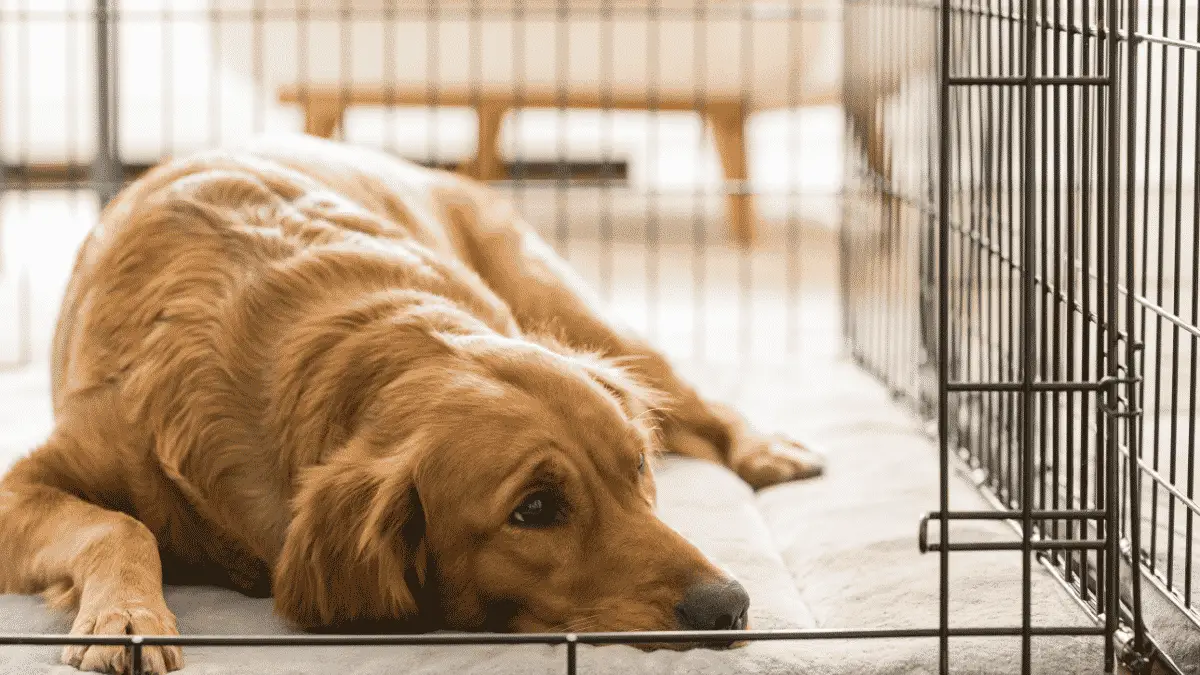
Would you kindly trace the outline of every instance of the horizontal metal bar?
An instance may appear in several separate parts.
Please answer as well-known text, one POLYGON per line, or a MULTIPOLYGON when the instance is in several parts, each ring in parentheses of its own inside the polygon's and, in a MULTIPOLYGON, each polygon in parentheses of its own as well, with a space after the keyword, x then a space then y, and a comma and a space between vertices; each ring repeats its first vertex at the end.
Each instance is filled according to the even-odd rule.
MULTIPOLYGON (((326 21, 345 18, 348 10, 312 7, 307 9, 270 8, 199 9, 173 9, 164 14, 160 9, 114 8, 108 11, 84 10, 0 9, 0 21, 38 22, 94 20, 105 15, 112 22, 161 22, 165 16, 172 21, 208 20, 214 17, 224 23, 256 21, 295 21, 299 19, 326 21)), ((755 7, 751 4, 728 6, 713 3, 705 6, 706 16, 713 19, 746 18, 764 22, 811 18, 841 19, 841 12, 834 9, 794 5, 755 7)), ((436 15, 440 18, 512 18, 518 11, 508 7, 471 6, 467 1, 448 5, 439 4, 436 15)), ((647 13, 645 6, 622 6, 614 3, 606 6, 572 6, 569 14, 596 19, 633 17, 645 20, 647 13)), ((361 20, 424 18, 424 4, 419 4, 412 9, 354 8, 353 18, 361 20)), ((693 7, 653 6, 655 17, 665 19, 695 19, 697 12, 693 7)), ((556 18, 562 12, 558 7, 533 5, 519 9, 519 16, 530 19, 556 18)))
POLYGON ((1108 76, 1048 77, 1034 77, 1030 79, 1019 76, 961 76, 949 78, 949 85, 954 86, 1013 86, 1022 85, 1045 86, 1108 86, 1113 82, 1108 76))
MULTIPOLYGON (((910 629, 820 629, 721 631, 681 631, 511 634, 477 633, 447 633, 387 635, 202 635, 176 636, 154 635, 80 635, 12 634, 0 635, 0 645, 10 646, 83 645, 132 646, 137 638, 145 646, 243 646, 268 647, 345 646, 436 646, 526 644, 562 645, 572 641, 582 644, 721 643, 753 641, 864 639, 936 638, 940 635, 938 628, 914 628, 910 629)), ((1001 637, 1022 635, 1021 627, 952 627, 949 634, 954 637, 1001 637)), ((1079 636, 1104 634, 1101 626, 1045 626, 1031 628, 1034 635, 1051 636, 1079 636)))
MULTIPOLYGON (((1200 337, 1200 327, 1195 326, 1158 304, 1141 295, 1134 295, 1135 302, 1151 312, 1158 318, 1166 321, 1195 337, 1200 337)), ((1122 286, 1119 290, 1126 291, 1122 286)))
MULTIPOLYGON (((1177 501, 1196 515, 1200 515, 1200 505, 1181 491, 1170 479, 1148 464, 1139 456, 1136 461, 1139 473, 1147 475, 1161 488, 1165 490, 1177 501)), ((1128 451, 1123 449, 1121 453, 1128 457, 1128 451)))
MULTIPOLYGON (((1031 512, 1031 517, 1036 520, 1103 520, 1107 515, 1104 510, 1092 510, 1035 510, 1031 512)), ((1024 513, 1007 510, 996 510, 992 511, 966 511, 950 512, 945 516, 945 520, 998 520, 1011 521, 1024 518, 1024 513)), ((928 525, 931 520, 942 520, 942 512, 928 512, 919 520, 918 549, 922 554, 941 550, 940 544, 929 544, 928 525)), ((1023 548, 1021 542, 1008 542, 990 543, 983 542, 979 543, 950 544, 950 551, 1020 550, 1023 548)), ((1033 548, 1058 550, 1067 549, 1093 548, 1093 542, 1069 541, 1067 545, 1062 545, 1062 541, 1046 540, 1033 543, 1033 548)))
POLYGON ((1138 32, 1134 34, 1135 40, 1165 46, 1169 46, 1187 50, 1200 51, 1200 42, 1190 42, 1174 38, 1167 37, 1138 32))
MULTIPOLYGON (((1095 509, 1085 510, 1032 510, 1032 517, 1036 520, 1086 520, 1103 519, 1106 515, 1105 510, 1095 509)), ((945 516, 949 520, 1006 520, 1023 518, 1023 512, 1019 511, 952 511, 945 516)), ((940 512, 930 512, 928 516, 930 520, 938 520, 942 517, 940 512)))
MULTIPOLYGON (((1084 541, 1072 540, 1037 540, 1030 543, 1032 550, 1103 550, 1106 544, 1106 540, 1088 540, 1084 541)), ((949 543, 948 551, 974 552, 999 551, 1018 551, 1023 550, 1023 542, 979 542, 949 543)), ((933 542, 927 544, 925 552, 939 552, 942 548, 941 542, 933 542)))
MULTIPOLYGON (((947 383, 948 390, 952 392, 1013 392, 1022 391, 1025 387, 1024 383, 1010 382, 981 382, 977 383, 956 381, 947 383)), ((1093 382, 1035 382, 1030 385, 1033 392, 1093 392, 1102 390, 1108 384, 1100 380, 1093 382)))
MULTIPOLYGON (((968 238, 993 257, 1003 263, 1013 272, 1024 273, 1020 263, 1010 258, 987 237, 980 234, 975 230, 952 223, 948 226, 954 231, 968 238)), ((1069 311, 1078 313, 1101 330, 1108 330, 1094 310, 1085 312, 1081 303, 1077 300, 1068 303, 1068 295, 1040 275, 1034 273, 1035 284, 1043 288, 1045 293, 1050 293, 1057 301, 1068 305, 1069 311)), ((1060 259, 1071 265, 1074 269, 1082 271, 1082 267, 1077 260, 1068 260, 1064 254, 1060 259)), ((997 221, 991 216, 986 214, 981 217, 984 224, 994 225, 997 221)), ((1119 339, 1125 340, 1128 335, 1118 327, 1117 332, 1119 339)), ((1089 269, 1087 273, 1091 279, 1098 279, 1097 272, 1089 269)), ((1123 287, 1118 286, 1120 292, 1124 292, 1123 287)))

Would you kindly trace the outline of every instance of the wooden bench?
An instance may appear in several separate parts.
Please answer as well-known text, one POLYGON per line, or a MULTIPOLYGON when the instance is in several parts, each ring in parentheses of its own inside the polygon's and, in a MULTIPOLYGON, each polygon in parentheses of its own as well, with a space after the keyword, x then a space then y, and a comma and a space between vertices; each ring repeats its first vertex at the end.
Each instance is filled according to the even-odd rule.
MULTIPOLYGON (((436 105, 469 107, 476 111, 478 122, 478 145, 476 156, 460 165, 459 172, 481 180, 504 179, 504 166, 500 159, 497 141, 504 116, 516 107, 540 108, 650 110, 652 106, 646 94, 631 95, 617 92, 602 97, 599 92, 567 91, 533 88, 519 92, 440 87, 434 94, 423 87, 392 87, 356 85, 345 89, 331 86, 285 87, 278 92, 281 103, 300 105, 303 109, 305 133, 330 139, 343 122, 346 109, 352 106, 417 106, 436 105)), ((654 109, 669 111, 693 111, 702 115, 710 126, 724 173, 727 213, 732 237, 742 246, 749 246, 755 238, 756 218, 752 193, 749 188, 745 129, 747 113, 739 98, 707 97, 701 101, 693 97, 665 95, 654 101, 654 109)))

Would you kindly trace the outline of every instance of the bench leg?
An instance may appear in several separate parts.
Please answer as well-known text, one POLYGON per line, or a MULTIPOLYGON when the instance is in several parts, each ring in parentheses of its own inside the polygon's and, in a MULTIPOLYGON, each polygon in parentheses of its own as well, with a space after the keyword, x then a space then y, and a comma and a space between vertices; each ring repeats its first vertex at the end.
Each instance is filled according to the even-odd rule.
POLYGON ((311 135, 323 138, 332 138, 335 132, 342 123, 344 114, 344 108, 335 102, 321 101, 310 101, 305 108, 305 133, 311 135))
POLYGON ((726 183, 726 201, 731 233, 737 243, 744 247, 750 246, 755 239, 756 219, 753 197, 750 193, 745 130, 746 118, 740 110, 709 112, 709 122, 711 126, 717 151, 720 158, 726 183))
POLYGON ((498 141, 501 127, 507 109, 504 105, 487 102, 482 102, 477 109, 478 133, 478 146, 475 158, 464 162, 459 168, 459 172, 482 181, 498 180, 505 178, 505 170, 499 154, 498 141))

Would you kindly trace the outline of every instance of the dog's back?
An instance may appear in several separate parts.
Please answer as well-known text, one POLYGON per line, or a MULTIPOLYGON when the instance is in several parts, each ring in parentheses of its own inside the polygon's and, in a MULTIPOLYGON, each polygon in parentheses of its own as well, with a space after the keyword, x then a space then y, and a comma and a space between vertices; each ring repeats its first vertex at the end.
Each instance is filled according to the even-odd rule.
POLYGON ((171 511, 170 501, 179 496, 216 531, 233 531, 259 559, 270 562, 282 543, 296 474, 340 441, 338 427, 309 408, 312 390, 333 385, 315 381, 311 366, 330 346, 331 325, 364 320, 420 296, 454 304, 496 331, 510 332, 515 325, 508 309, 464 263, 462 237, 435 212, 462 195, 458 179, 362 151, 349 156, 334 144, 292 140, 263 142, 247 150, 192 157, 151 171, 110 206, 80 252, 60 316, 53 363, 54 405, 60 428, 74 416, 103 428, 117 468, 94 476, 121 474, 123 485, 103 487, 129 501, 141 520, 147 511, 171 511), (155 491, 150 472, 171 483, 155 491))

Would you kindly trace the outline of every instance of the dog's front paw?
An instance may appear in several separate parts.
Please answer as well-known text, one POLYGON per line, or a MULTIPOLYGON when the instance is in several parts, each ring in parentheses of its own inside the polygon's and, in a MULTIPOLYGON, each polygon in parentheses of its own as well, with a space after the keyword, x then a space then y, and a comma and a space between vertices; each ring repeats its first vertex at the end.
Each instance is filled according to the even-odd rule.
MULTIPOLYGON (((121 603, 117 605, 99 606, 88 609, 86 605, 82 607, 71 629, 71 635, 178 635, 175 616, 164 606, 153 607, 146 603, 121 603)), ((132 673, 131 656, 125 646, 69 645, 62 652, 62 662, 82 670, 124 675, 132 673)), ((183 666, 182 650, 178 647, 145 646, 142 651, 142 673, 160 675, 179 669, 183 666)))
POLYGON ((738 450, 735 456, 733 468, 740 477, 754 488, 759 489, 790 481, 815 477, 824 473, 825 459, 823 454, 782 435, 775 435, 745 439, 746 445, 738 450))

